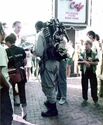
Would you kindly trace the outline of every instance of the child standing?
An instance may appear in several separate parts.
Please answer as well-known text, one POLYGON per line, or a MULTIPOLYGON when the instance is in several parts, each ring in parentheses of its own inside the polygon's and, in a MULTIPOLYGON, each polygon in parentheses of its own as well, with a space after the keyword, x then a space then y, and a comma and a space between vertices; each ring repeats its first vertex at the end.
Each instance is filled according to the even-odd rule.
POLYGON ((26 53, 26 57, 27 63, 25 67, 26 69, 27 80, 29 81, 31 76, 31 72, 32 64, 32 54, 30 49, 26 49, 25 51, 26 53))
POLYGON ((81 83, 82 81, 82 95, 84 100, 82 104, 86 105, 87 104, 88 96, 88 80, 90 80, 91 91, 91 95, 95 104, 97 105, 98 103, 97 88, 97 80, 96 71, 96 67, 98 64, 99 58, 98 60, 97 53, 93 52, 91 48, 92 48, 92 42, 88 40, 87 40, 85 44, 85 50, 82 54, 81 52, 78 62, 81 66, 82 78, 81 83))

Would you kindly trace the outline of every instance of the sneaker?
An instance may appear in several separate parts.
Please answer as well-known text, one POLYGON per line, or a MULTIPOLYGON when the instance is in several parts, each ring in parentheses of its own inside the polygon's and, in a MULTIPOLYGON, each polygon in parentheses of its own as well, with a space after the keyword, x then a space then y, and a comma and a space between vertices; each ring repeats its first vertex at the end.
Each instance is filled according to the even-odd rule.
POLYGON ((87 100, 84 100, 81 104, 83 107, 88 105, 88 104, 87 100))
POLYGON ((61 98, 59 102, 60 105, 62 105, 66 103, 66 99, 62 98, 61 98))

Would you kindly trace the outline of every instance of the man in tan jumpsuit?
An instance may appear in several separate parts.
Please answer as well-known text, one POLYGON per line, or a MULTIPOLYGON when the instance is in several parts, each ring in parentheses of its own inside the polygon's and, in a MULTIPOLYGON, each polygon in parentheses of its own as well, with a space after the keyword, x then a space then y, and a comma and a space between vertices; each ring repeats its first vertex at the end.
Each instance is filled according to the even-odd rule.
POLYGON ((39 21, 38 21, 35 26, 38 34, 37 33, 36 44, 35 52, 36 56, 37 56, 41 58, 40 70, 41 80, 42 89, 44 93, 47 98, 47 101, 44 103, 47 108, 47 111, 46 112, 42 112, 41 114, 43 117, 47 117, 56 116, 58 115, 58 113, 56 105, 56 91, 55 87, 56 89, 55 85, 56 87, 55 82, 58 74, 59 68, 59 62, 55 60, 50 60, 48 59, 47 61, 42 59, 43 57, 44 50, 46 49, 46 41, 44 37, 43 30, 43 22, 39 21))

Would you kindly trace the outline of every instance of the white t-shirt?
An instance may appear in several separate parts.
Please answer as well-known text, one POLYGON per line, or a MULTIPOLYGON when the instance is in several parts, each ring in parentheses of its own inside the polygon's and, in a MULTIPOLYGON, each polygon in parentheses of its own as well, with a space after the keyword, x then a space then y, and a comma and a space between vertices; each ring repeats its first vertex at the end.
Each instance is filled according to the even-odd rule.
POLYGON ((17 35, 15 32, 11 32, 16 36, 16 40, 15 45, 19 47, 21 43, 21 35, 17 35))
MULTIPOLYGON (((0 44, 0 67, 2 67, 2 73, 8 83, 9 83, 9 79, 8 68, 8 60, 6 51, 4 47, 0 44)), ((2 88, 0 85, 0 90, 2 88)))
POLYGON ((92 49, 93 51, 98 53, 100 51, 99 42, 98 41, 94 41, 93 44, 92 49))
POLYGON ((68 42, 66 45, 67 52, 71 59, 73 57, 74 49, 70 43, 68 42))
POLYGON ((26 67, 32 67, 32 55, 30 50, 24 52, 26 52, 26 57, 27 63, 26 67))

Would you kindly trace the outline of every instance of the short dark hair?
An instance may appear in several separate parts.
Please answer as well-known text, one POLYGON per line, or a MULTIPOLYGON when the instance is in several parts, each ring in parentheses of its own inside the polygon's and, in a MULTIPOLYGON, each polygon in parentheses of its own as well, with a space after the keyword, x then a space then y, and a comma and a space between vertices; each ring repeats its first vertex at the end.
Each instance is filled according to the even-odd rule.
POLYGON ((15 21, 12 26, 13 27, 17 26, 15 25, 22 22, 18 21, 15 21))
POLYGON ((96 33, 95 38, 98 42, 100 40, 100 36, 97 34, 96 33))
POLYGON ((44 23, 42 21, 38 21, 35 25, 35 27, 39 29, 40 30, 44 27, 44 23))
POLYGON ((10 35, 5 38, 6 43, 9 42, 10 44, 14 44, 16 40, 16 36, 12 33, 10 35))
POLYGON ((95 35, 96 35, 94 31, 88 31, 87 34, 88 36, 92 36, 93 39, 95 39, 95 35))

